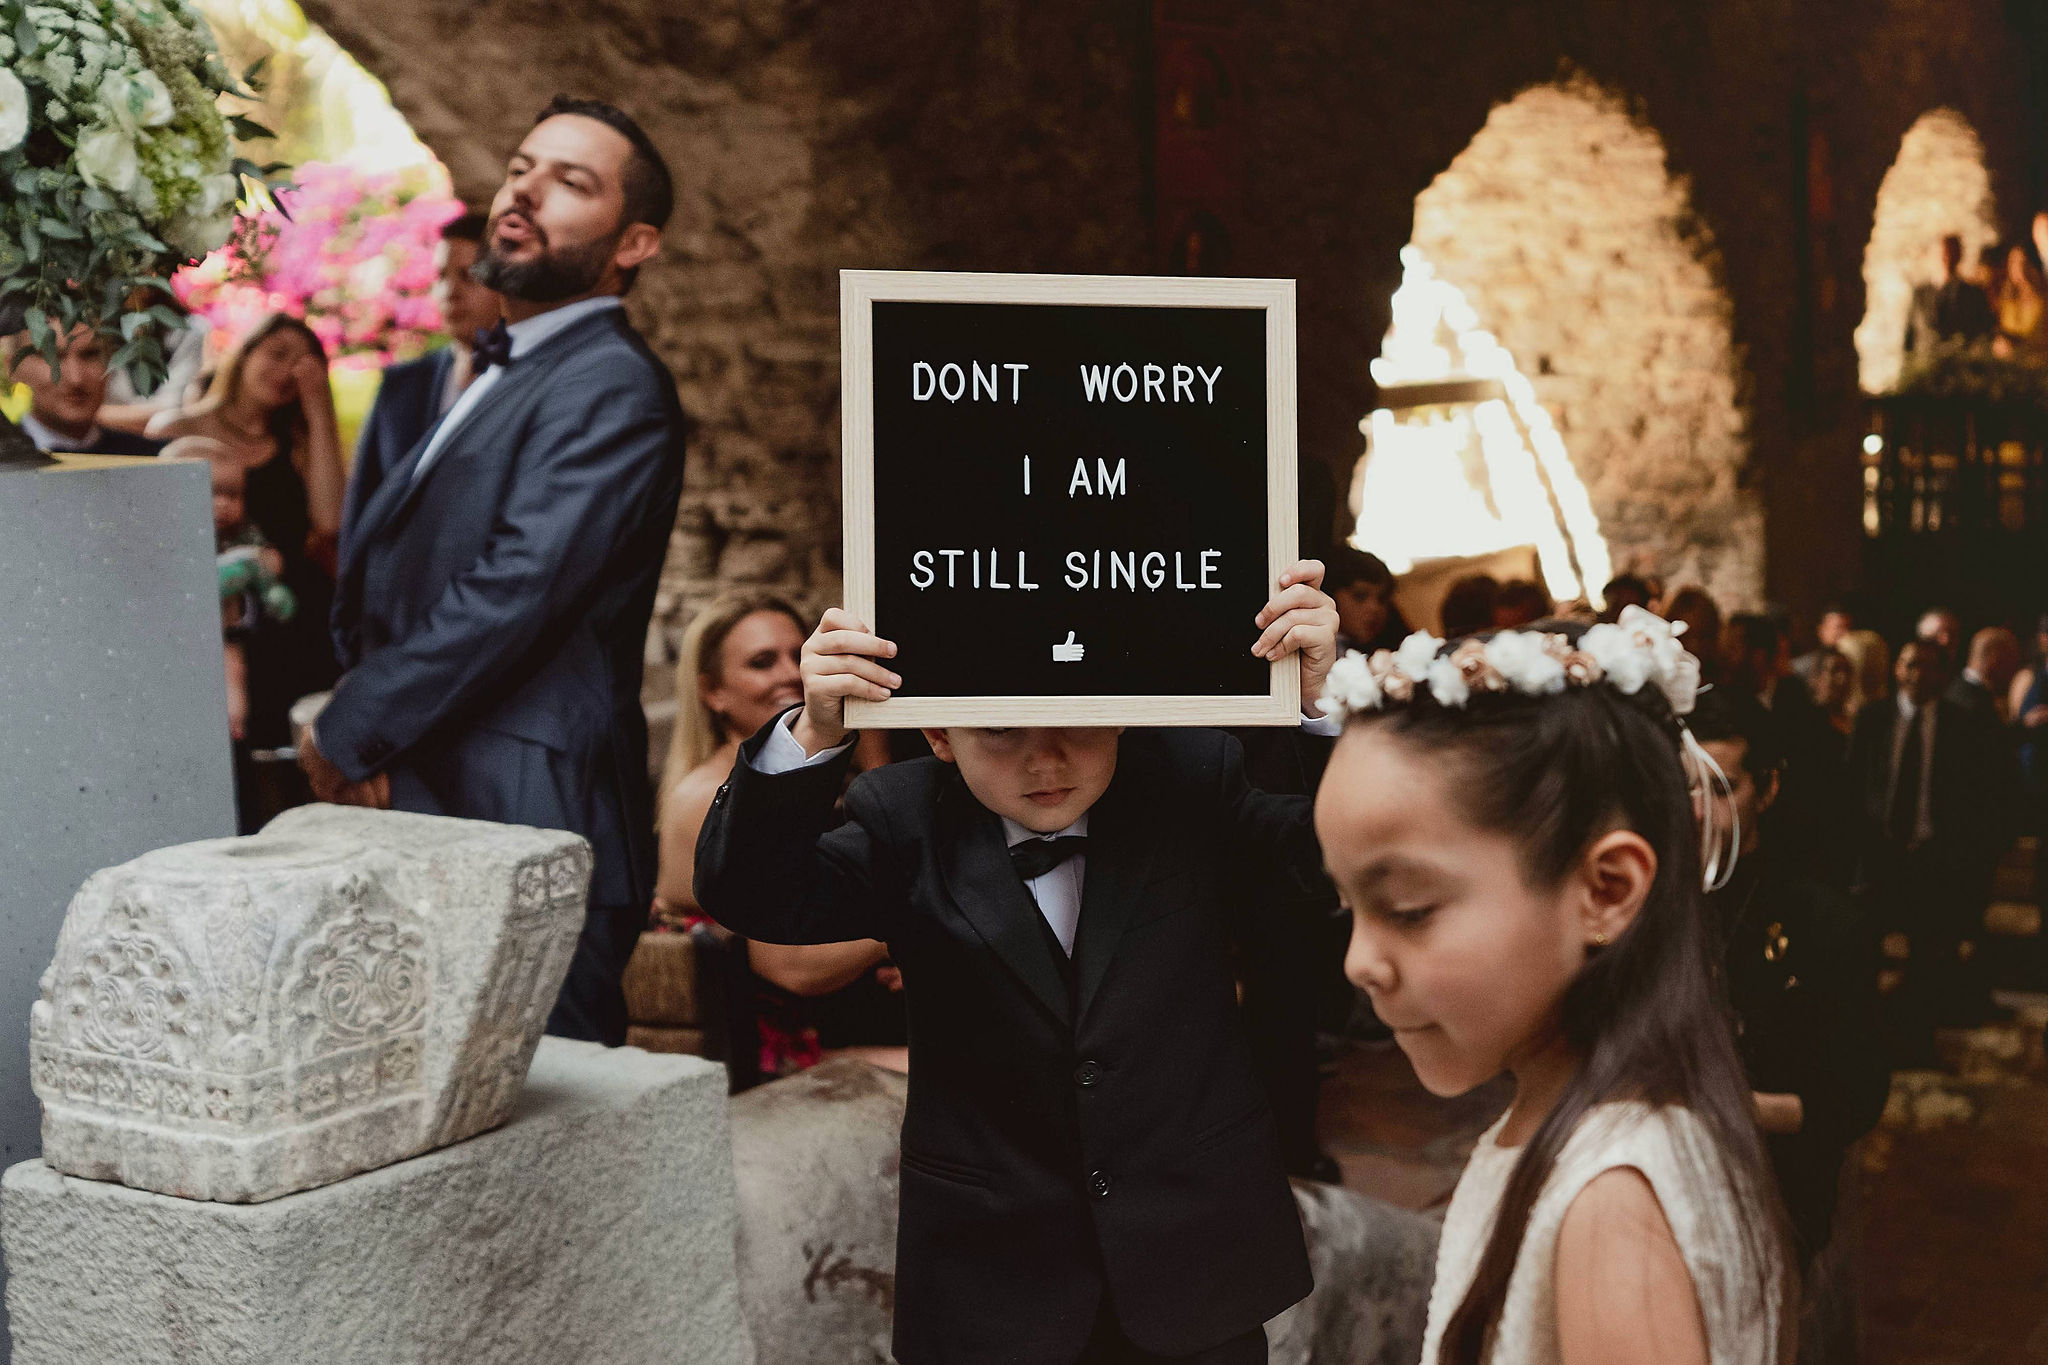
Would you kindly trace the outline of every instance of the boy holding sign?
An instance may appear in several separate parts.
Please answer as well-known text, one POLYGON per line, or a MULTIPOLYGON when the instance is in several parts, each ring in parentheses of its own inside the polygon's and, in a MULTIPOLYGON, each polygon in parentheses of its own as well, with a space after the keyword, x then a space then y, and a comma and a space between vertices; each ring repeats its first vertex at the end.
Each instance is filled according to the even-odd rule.
MULTIPOLYGON (((1307 1294, 1312 1279, 1271 1116, 1237 1017, 1228 907, 1300 895, 1323 877, 1308 796, 1277 797, 1247 786, 1236 741, 1218 732, 1092 728, 926 730, 936 756, 864 773, 846 793, 847 824, 830 827, 851 741, 843 720, 845 699, 886 700, 900 680, 887 664, 897 648, 834 609, 803 648, 804 702, 751 738, 714 803, 698 845, 697 897, 706 912, 747 937, 784 944, 882 938, 904 973, 910 1025, 910 1095, 902 1134, 895 1354, 904 1365, 1005 1361, 1025 1365, 1175 1361, 1225 1365, 1266 1360, 1263 1323, 1307 1294)), ((1303 711, 1312 711, 1335 653, 1336 613, 1315 560, 1291 567, 1256 620, 1258 658, 1300 656, 1303 711)), ((1319 771, 1327 743, 1309 738, 1310 770, 1319 771)), ((1328 736, 1336 727, 1304 717, 1303 730, 1328 736)))

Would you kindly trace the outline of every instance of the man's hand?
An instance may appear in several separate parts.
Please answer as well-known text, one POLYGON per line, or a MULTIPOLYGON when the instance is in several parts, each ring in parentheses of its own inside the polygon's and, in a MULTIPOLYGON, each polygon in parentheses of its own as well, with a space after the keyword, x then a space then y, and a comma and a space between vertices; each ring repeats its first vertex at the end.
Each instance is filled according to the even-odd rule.
POLYGON ((1297 652, 1301 659, 1301 705, 1305 714, 1311 714, 1335 658, 1338 615, 1334 601, 1320 589, 1326 567, 1317 560, 1299 560, 1280 576, 1274 594, 1254 620, 1263 632, 1252 648, 1254 655, 1274 662, 1297 652))
POLYGON ((323 802, 380 809, 390 809, 389 780, 386 774, 377 772, 361 783, 352 782, 319 750, 312 728, 307 728, 299 737, 297 746, 298 762, 308 779, 316 799, 323 802))
POLYGON ((848 698, 885 702, 903 680, 876 660, 895 657, 898 646, 871 633, 863 622, 841 608, 827 609, 818 627, 802 646, 800 667, 805 700, 791 731, 808 755, 816 755, 843 742, 847 732, 844 721, 844 702, 848 698))

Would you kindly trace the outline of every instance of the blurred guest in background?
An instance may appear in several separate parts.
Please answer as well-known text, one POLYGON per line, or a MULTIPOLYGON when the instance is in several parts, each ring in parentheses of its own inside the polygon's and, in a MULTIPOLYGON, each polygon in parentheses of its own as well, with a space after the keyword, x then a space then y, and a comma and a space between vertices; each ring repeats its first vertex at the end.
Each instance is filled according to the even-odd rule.
POLYGON ((109 342, 80 323, 59 349, 60 364, 55 372, 24 332, 0 342, 0 361, 11 367, 13 378, 30 389, 31 405, 19 426, 44 452, 148 457, 157 454, 163 443, 106 426, 99 420, 109 386, 109 342))
POLYGON ((1916 623, 1915 638, 1932 641, 1942 655, 1944 671, 1949 676, 1953 677, 1960 662, 1959 653, 1962 641, 1960 620, 1954 611, 1944 606, 1934 606, 1924 611, 1916 623))
POLYGON ((2011 631, 2001 627, 1989 627, 1979 631, 1972 637, 1966 666, 1947 692, 1948 699, 1980 720, 2002 728, 2007 718, 2008 694, 2021 662, 2018 641, 2011 631))
POLYGON ((1835 649, 1851 663, 1852 677, 1848 710, 1852 720, 1871 702, 1884 700, 1891 694, 1891 653, 1881 634, 1871 630, 1851 629, 1838 642, 1835 649))
POLYGON ((1873 1128, 1888 1095, 1889 1067, 1876 1045, 1877 965, 1873 936, 1846 895, 1792 871, 1769 841, 1767 811, 1777 796, 1782 766, 1769 713, 1743 706, 1740 699, 1709 693, 1687 723, 1729 778, 1743 841, 1735 875, 1709 902, 1722 951, 1723 979, 1740 1022, 1739 1041, 1757 1096, 1759 1115, 1805 1257, 1827 1246, 1842 1157, 1850 1143, 1873 1128))
POLYGON ((1898 691, 1893 705, 1867 705, 1857 718, 1848 765, 1862 816, 1858 880, 1878 930, 1906 935, 1909 961, 1893 1043, 1899 1065, 1930 1064, 1936 1023, 1981 1019, 1984 1004, 1966 984, 1964 945, 1977 937, 2002 823, 1992 808, 1993 786, 1986 778, 2002 759, 1986 724, 1942 696, 1948 677, 1941 649, 1932 639, 1916 639, 1901 647, 1894 670, 1898 691))
POLYGON ((1772 715, 1781 770, 1778 794, 1765 816, 1771 842, 1788 869, 1846 887, 1852 875, 1854 840, 1843 766, 1848 741, 1818 708, 1804 683, 1790 674, 1789 634, 1780 619, 1759 613, 1739 613, 1731 617, 1722 633, 1723 684, 1730 692, 1753 700, 1772 715))
POLYGON ((1815 705, 1835 730, 1846 739, 1853 729, 1853 711, 1855 671, 1847 656, 1838 649, 1815 650, 1810 657, 1818 660, 1812 670, 1809 686, 1815 705))
POLYGON ((2037 680, 2043 676, 2044 667, 2048 665, 2048 638, 2048 613, 2037 616, 2030 654, 2017 670, 2007 692, 2007 716, 2016 723, 2021 722, 2029 708, 2026 702, 2037 680))
POLYGON ((1369 655, 1379 649, 1396 649, 1412 630, 1394 601, 1394 576, 1379 556, 1342 545, 1331 551, 1325 587, 1335 601, 1339 614, 1339 653, 1355 650, 1369 655))
POLYGON ((1492 624, 1495 629, 1517 629, 1552 616, 1553 600, 1541 585, 1529 579, 1514 579, 1503 584, 1496 599, 1492 624))
POLYGON ((343 518, 344 534, 360 519, 362 510, 380 486, 387 471, 406 455, 451 408, 475 375, 473 355, 477 337, 500 323, 501 298, 469 275, 479 256, 486 220, 483 214, 467 212, 445 224, 436 250, 433 295, 451 344, 414 360, 394 364, 384 371, 371 412, 363 424, 349 478, 343 518))
POLYGON ((1665 603, 1662 615, 1672 622, 1684 622, 1687 627, 1682 639, 1685 648, 1700 660, 1703 676, 1710 683, 1719 677, 1720 638, 1723 618, 1718 605, 1704 587, 1689 585, 1676 590, 1665 603))
POLYGON ((1811 688, 1814 683, 1816 670, 1824 660, 1826 652, 1835 649, 1846 634, 1854 628, 1854 617, 1850 610, 1839 602, 1831 602, 1823 608, 1816 623, 1814 649, 1798 656, 1793 660, 1792 669, 1811 688))
POLYGON ((2002 248, 1990 293, 1998 330, 1996 350, 2002 355, 2034 362, 2048 357, 2048 296, 2044 296, 2043 279, 2025 244, 2014 242, 2002 248))
POLYGON ((1909 359, 1921 357, 1939 342, 1988 338, 1996 331, 1996 317, 1984 289, 1966 278, 1963 268, 1963 245, 1960 237, 1951 233, 1939 240, 1934 249, 1936 280, 1915 287, 1903 344, 1909 359))
POLYGON ((150 289, 131 299, 131 308, 165 307, 182 316, 182 324, 162 338, 168 372, 155 390, 145 397, 136 390, 124 369, 109 374, 106 399, 99 415, 102 426, 139 435, 145 433, 149 423, 159 412, 174 410, 199 397, 194 386, 201 386, 211 325, 205 318, 190 312, 174 297, 150 289))
POLYGON ((1649 609, 1657 598, 1647 578, 1635 573, 1622 573, 1610 579, 1603 591, 1604 605, 1601 610, 1599 619, 1603 622, 1615 622, 1625 607, 1633 605, 1649 609))
POLYGON ((1492 629, 1500 588, 1498 581, 1487 574, 1472 574, 1460 578, 1451 584, 1439 607, 1440 635, 1449 640, 1492 629))
POLYGON ((780 945, 738 940, 703 919, 694 896, 696 842, 717 792, 730 775, 741 743, 802 698, 800 657, 808 629, 791 604, 770 594, 728 596, 699 612, 684 633, 677 671, 677 718, 661 782, 659 866, 653 917, 657 924, 696 932, 700 950, 720 961, 726 1058, 733 1071, 735 1090, 802 1068, 833 1047, 901 1045, 905 1040, 903 1010, 892 991, 901 978, 885 964, 889 949, 876 939, 817 945, 780 945))
POLYGON ((247 519, 283 557, 282 577, 299 610, 289 622, 272 622, 247 637, 248 717, 236 767, 241 824, 248 833, 283 806, 304 799, 305 788, 291 768, 258 764, 259 751, 274 751, 291 745, 289 710, 295 699, 330 687, 339 672, 323 626, 333 593, 332 571, 343 489, 340 446, 324 348, 305 323, 279 312, 260 321, 222 364, 201 401, 156 415, 150 433, 173 440, 202 436, 242 472, 247 519))

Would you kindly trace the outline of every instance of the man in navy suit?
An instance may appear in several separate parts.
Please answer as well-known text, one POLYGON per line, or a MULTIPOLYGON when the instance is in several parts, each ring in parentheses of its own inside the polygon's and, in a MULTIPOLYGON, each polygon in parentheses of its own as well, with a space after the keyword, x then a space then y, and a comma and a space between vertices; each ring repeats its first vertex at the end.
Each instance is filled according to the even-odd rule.
POLYGON ((20 424, 24 433, 44 452, 147 457, 158 454, 164 443, 100 425, 97 417, 107 395, 109 347, 106 340, 80 323, 59 350, 60 366, 55 373, 23 332, 0 343, 0 377, 8 374, 31 389, 31 405, 20 424))
POLYGON ((682 485, 686 423, 667 370, 627 322, 620 303, 639 267, 654 256, 673 201, 668 168, 639 125, 610 105, 556 98, 511 156, 475 277, 503 297, 506 323, 476 353, 480 374, 431 432, 389 470, 342 543, 332 627, 345 672, 314 728, 300 738, 300 759, 320 799, 569 830, 589 838, 596 854, 586 926, 548 1030, 560 1035, 618 1044, 627 1029, 620 978, 651 904, 656 846, 640 690, 645 633, 682 485))
POLYGON ((473 340, 501 320, 501 298, 470 275, 481 254, 487 216, 468 211, 443 226, 436 249, 434 299, 453 344, 416 359, 393 364, 384 371, 374 404, 359 437, 344 504, 342 534, 346 538, 390 469, 406 456, 455 403, 474 377, 473 340))

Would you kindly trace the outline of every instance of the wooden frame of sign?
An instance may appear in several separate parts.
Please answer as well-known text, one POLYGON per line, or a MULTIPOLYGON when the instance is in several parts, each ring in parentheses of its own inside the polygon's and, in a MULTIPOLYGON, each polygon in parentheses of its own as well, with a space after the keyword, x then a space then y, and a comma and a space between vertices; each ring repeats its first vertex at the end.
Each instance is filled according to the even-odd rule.
MULTIPOLYGON (((1265 588, 1256 599, 1261 605, 1280 575, 1298 557, 1297 499, 1295 281, 1266 279, 988 274, 842 270, 841 274, 844 579, 846 608, 887 639, 892 623, 878 608, 876 501, 876 361, 874 305, 899 302, 1259 311, 1264 314, 1265 588)), ((983 695, 965 691, 846 703, 848 724, 855 728, 903 728, 923 726, 1144 725, 1292 726, 1300 721, 1299 660, 1291 656, 1252 675, 1252 686, 1225 692, 1086 695, 983 695)), ((1247 611, 1241 647, 1247 657, 1257 633, 1247 611)), ((990 580, 996 583, 996 551, 990 550, 990 580)), ((1025 491, 1032 483, 1026 459, 1025 491)))

